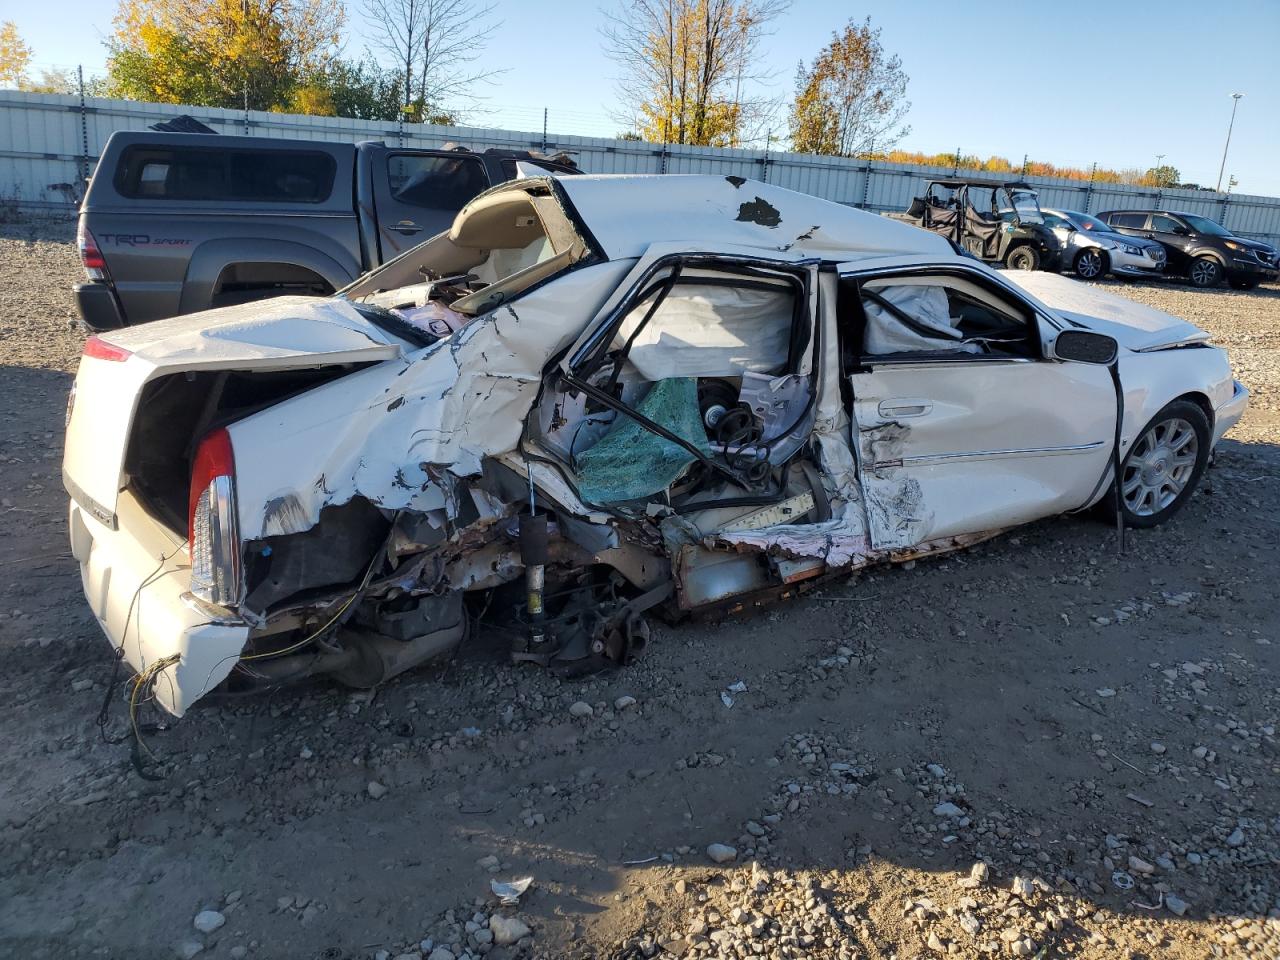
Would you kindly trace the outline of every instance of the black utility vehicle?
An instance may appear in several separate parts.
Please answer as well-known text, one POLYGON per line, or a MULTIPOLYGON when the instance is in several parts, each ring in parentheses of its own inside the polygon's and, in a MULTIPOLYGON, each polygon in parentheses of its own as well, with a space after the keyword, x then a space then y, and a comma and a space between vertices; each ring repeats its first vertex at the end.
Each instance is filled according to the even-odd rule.
POLYGON ((497 183, 516 178, 519 161, 556 174, 580 173, 570 158, 510 150, 408 149, 371 141, 355 144, 158 132, 117 132, 108 139, 80 210, 78 242, 88 281, 74 287, 81 317, 91 329, 102 330, 289 293, 327 295, 389 259, 448 228, 457 212, 473 197, 497 183))
POLYGON ((1025 183, 961 178, 928 181, 923 195, 914 199, 907 212, 890 216, 949 238, 965 251, 984 261, 1002 263, 1010 269, 1037 270, 1056 270, 1060 269, 1061 251, 1059 241, 1045 223, 1035 190, 1025 183))
POLYGON ((1112 210, 1097 215, 1118 233, 1151 239, 1161 243, 1168 252, 1168 274, 1186 276, 1196 288, 1216 287, 1225 278, 1233 289, 1248 290, 1267 280, 1276 280, 1278 273, 1276 248, 1263 242, 1236 236, 1216 222, 1200 215, 1174 211, 1112 210))

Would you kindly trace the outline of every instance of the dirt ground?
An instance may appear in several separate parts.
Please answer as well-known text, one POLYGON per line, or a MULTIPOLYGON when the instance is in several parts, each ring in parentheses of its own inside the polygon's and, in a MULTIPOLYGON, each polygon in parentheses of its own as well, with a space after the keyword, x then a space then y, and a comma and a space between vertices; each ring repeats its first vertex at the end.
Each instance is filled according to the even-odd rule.
POLYGON ((1254 394, 1251 408, 1188 508, 1167 527, 1132 534, 1123 557, 1108 525, 1083 517, 1049 520, 946 559, 873 572, 748 620, 659 628, 642 663, 576 683, 507 663, 497 640, 476 635, 453 664, 403 676, 368 697, 323 682, 254 698, 207 700, 181 722, 147 736, 164 778, 146 781, 134 773, 119 696, 98 726, 112 667, 67 551, 60 469, 64 403, 81 346, 69 286, 79 275, 69 227, 0 227, 0 700, 0 955, 13 957, 410 958, 908 958, 944 955, 1122 958, 1280 957, 1280 587, 1280 290, 1196 292, 1180 284, 1108 286, 1210 329, 1254 394), (489 881, 534 878, 516 906, 499 906, 489 881))

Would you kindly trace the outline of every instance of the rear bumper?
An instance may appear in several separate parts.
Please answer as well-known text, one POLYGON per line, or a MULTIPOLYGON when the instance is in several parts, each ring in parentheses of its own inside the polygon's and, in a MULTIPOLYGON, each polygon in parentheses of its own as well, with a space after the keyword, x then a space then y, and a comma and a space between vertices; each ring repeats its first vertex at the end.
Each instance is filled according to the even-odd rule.
POLYGON ((176 662, 158 671, 151 689, 159 705, 176 716, 182 716, 191 704, 217 685, 233 669, 248 638, 249 625, 233 620, 219 621, 183 597, 189 589, 189 566, 184 539, 149 516, 127 490, 120 494, 116 506, 117 529, 112 529, 74 500, 70 504, 69 525, 72 553, 80 565, 85 597, 113 648, 123 651, 123 659, 138 673, 159 661, 177 656, 176 662))
POLYGON ((99 281, 91 281, 73 285, 73 291, 81 319, 90 329, 96 332, 117 329, 125 326, 124 316, 115 293, 107 283, 99 281))
POLYGON ((1231 398, 1215 409, 1213 441, 1214 447, 1221 440, 1225 433, 1238 423, 1247 407, 1249 395, 1248 389, 1238 381, 1234 381, 1234 392, 1231 398))

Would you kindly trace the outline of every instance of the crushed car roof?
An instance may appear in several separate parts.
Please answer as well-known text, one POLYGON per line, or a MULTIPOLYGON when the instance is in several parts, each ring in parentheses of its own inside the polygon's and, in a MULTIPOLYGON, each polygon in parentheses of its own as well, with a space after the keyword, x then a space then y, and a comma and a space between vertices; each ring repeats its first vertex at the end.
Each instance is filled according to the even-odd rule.
POLYGON ((754 248, 762 252, 787 253, 787 259, 810 257, 839 262, 889 254, 926 254, 955 256, 950 244, 943 238, 878 215, 750 179, 709 175, 582 175, 557 181, 609 260, 637 257, 658 237, 665 242, 685 242, 713 252, 728 246, 754 248))

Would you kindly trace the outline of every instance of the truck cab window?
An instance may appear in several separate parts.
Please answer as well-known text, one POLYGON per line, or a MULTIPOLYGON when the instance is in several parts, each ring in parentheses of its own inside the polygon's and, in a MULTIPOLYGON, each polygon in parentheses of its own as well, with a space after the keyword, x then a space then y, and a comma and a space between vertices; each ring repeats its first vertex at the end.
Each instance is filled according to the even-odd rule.
POLYGON ((388 175, 392 196, 398 202, 430 209, 443 210, 457 210, 490 186, 482 163, 478 158, 462 155, 391 154, 388 158, 388 175))

